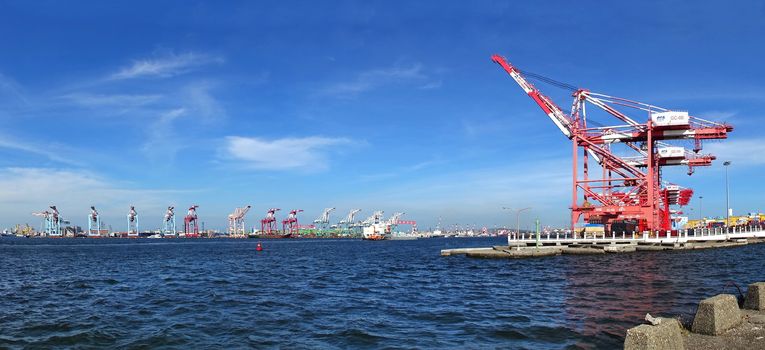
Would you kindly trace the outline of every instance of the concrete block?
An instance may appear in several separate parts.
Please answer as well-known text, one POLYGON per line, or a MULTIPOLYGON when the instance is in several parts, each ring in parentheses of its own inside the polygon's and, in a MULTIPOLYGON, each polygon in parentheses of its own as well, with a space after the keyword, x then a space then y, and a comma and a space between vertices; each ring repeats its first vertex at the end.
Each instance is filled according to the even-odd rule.
POLYGON ((676 319, 662 318, 660 323, 654 326, 650 325, 641 325, 627 330, 624 346, 624 350, 665 350, 680 350, 685 349, 680 323, 676 319))
POLYGON ((735 296, 728 294, 721 294, 716 296, 702 300, 699 304, 693 323, 692 328, 692 332, 708 335, 719 335, 736 326, 742 322, 742 316, 735 296))
POLYGON ((748 309, 755 310, 765 311, 765 282, 757 282, 749 285, 747 294, 744 305, 744 308, 748 309))

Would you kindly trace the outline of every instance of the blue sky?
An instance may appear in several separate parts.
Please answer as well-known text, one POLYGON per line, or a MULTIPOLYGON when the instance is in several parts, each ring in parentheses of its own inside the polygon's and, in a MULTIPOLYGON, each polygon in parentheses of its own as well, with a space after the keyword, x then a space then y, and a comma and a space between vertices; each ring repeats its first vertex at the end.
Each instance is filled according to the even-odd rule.
MULTIPOLYGON (((548 225, 565 225, 568 219, 570 176, 570 143, 489 57, 499 52, 519 67, 595 91, 630 98, 733 124, 737 128, 728 141, 708 143, 705 150, 734 162, 730 169, 732 206, 736 212, 764 210, 762 179, 765 161, 762 128, 765 121, 765 72, 760 61, 765 54, 765 6, 760 2, 645 2, 610 5, 560 1, 540 5, 522 2, 364 1, 196 2, 192 1, 58 2, 1 1, 0 6, 0 212, 0 226, 38 221, 29 214, 56 203, 64 216, 84 226, 90 204, 99 207, 104 221, 121 230, 129 205, 136 205, 142 228, 157 228, 167 204, 182 208, 199 203, 199 215, 208 227, 224 228, 226 215, 239 205, 254 205, 248 221, 252 226, 270 207, 306 209, 302 220, 313 220, 325 206, 338 207, 335 219, 356 207, 364 217, 376 210, 401 211, 424 227, 435 225, 439 216, 445 224, 504 225, 514 221, 500 207, 533 206, 524 227, 536 216, 548 225)), ((724 213, 724 171, 720 162, 689 177, 683 168, 668 170, 665 179, 692 188, 703 197, 704 214, 724 213)), ((562 106, 571 103, 566 93, 549 86, 538 85, 562 106)))

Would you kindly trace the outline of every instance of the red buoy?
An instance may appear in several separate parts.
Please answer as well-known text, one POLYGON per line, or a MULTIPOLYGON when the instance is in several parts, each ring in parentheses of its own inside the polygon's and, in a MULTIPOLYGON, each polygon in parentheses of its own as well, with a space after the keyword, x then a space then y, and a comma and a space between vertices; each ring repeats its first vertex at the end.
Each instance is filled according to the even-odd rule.
POLYGON ((262 246, 260 242, 257 243, 256 251, 261 251, 263 250, 262 246))

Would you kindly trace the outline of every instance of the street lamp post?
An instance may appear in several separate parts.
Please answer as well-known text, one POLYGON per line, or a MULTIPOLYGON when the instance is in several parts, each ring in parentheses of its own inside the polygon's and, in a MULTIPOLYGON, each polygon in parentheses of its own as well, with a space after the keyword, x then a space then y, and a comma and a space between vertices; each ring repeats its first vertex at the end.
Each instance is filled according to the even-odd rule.
MULTIPOLYGON (((514 210, 516 212, 517 229, 516 234, 516 235, 520 235, 520 213, 523 211, 531 209, 531 207, 526 207, 528 208, 525 208, 514 210)), ((508 207, 504 207, 501 209, 513 211, 513 209, 512 209, 508 207)), ((509 241, 509 237, 508 235, 508 239, 509 241)))
POLYGON ((726 161, 722 164, 725 166, 725 175, 726 197, 726 233, 729 229, 729 227, 730 221, 729 223, 730 215, 729 194, 728 170, 728 167, 731 163, 731 161, 726 161))
POLYGON ((702 204, 703 196, 699 196, 699 216, 700 220, 703 220, 702 208, 702 204))

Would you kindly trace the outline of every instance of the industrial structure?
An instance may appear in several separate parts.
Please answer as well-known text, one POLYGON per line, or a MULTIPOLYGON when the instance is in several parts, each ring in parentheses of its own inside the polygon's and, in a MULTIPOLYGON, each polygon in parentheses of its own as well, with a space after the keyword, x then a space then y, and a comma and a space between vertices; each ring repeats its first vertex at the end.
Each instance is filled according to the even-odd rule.
POLYGON ((331 212, 335 210, 337 208, 331 207, 333 208, 325 208, 320 216, 315 220, 314 219, 314 224, 318 225, 319 229, 324 230, 328 229, 329 228, 330 216, 331 212))
POLYGON ((292 209, 289 213, 287 218, 282 221, 282 233, 288 233, 291 235, 298 235, 300 227, 298 221, 297 214, 304 211, 301 209, 292 209))
POLYGON ((248 205, 245 207, 239 207, 234 210, 234 212, 228 215, 229 226, 228 231, 229 235, 242 236, 246 234, 246 227, 244 218, 252 206, 248 205))
POLYGON ((93 238, 101 238, 101 223, 99 214, 95 207, 91 205, 90 212, 88 216, 88 229, 87 236, 93 238))
POLYGON ((667 231, 671 229, 671 205, 687 205, 693 191, 661 180, 664 166, 687 166, 689 175, 698 167, 711 165, 716 156, 700 154, 703 140, 726 139, 733 126, 691 116, 685 111, 672 110, 640 102, 593 92, 518 69, 501 56, 495 54, 491 59, 501 66, 542 110, 572 143, 573 170, 571 216, 572 231, 581 219, 587 224, 602 224, 606 232, 620 231, 667 231), (570 113, 566 113, 547 96, 528 81, 527 76, 571 91, 573 98, 570 113), (668 142, 690 139, 694 145, 692 152, 668 142), (642 114, 648 120, 641 122, 631 114, 642 114), (615 119, 615 123, 602 124, 605 118, 615 119), (587 115, 587 105, 594 106, 587 115))
POLYGON ((338 223, 338 227, 340 228, 341 232, 347 235, 356 233, 354 230, 359 227, 361 227, 359 223, 355 222, 355 217, 362 209, 351 209, 345 218, 338 223))
POLYGON ((46 236, 51 237, 62 237, 61 226, 61 221, 60 217, 59 212, 55 205, 51 205, 49 208, 53 211, 44 210, 46 211, 31 213, 35 216, 42 217, 43 221, 42 226, 40 231, 46 236))
MULTIPOLYGON (((358 222, 356 218, 361 209, 351 209, 345 217, 335 224, 329 224, 331 219, 330 214, 336 208, 325 208, 315 221, 321 228, 313 224, 301 225, 298 216, 304 209, 291 209, 283 220, 278 221, 277 214, 281 209, 277 208, 268 209, 264 218, 260 220, 260 229, 253 227, 248 231, 244 219, 252 206, 237 207, 228 217, 228 235, 222 235, 217 230, 205 231, 197 213, 198 205, 191 205, 184 217, 184 227, 177 230, 174 206, 168 206, 159 229, 145 232, 147 238, 175 238, 222 237, 270 239, 295 237, 312 238, 365 237, 365 232, 373 232, 378 235, 378 239, 390 239, 392 233, 397 233, 401 236, 414 236, 410 234, 396 231, 400 225, 412 225, 412 233, 417 233, 416 220, 402 220, 403 212, 397 212, 386 219, 383 211, 375 211, 370 217, 358 222), (282 226, 278 227, 280 221, 282 226)), ((104 224, 100 214, 95 206, 91 206, 87 217, 88 223, 86 230, 77 226, 62 226, 70 223, 62 219, 56 206, 50 206, 50 209, 32 214, 44 219, 39 231, 29 227, 23 230, 20 224, 14 230, 5 230, 17 235, 52 237, 116 237, 137 238, 143 236, 139 229, 138 216, 135 206, 130 206, 126 215, 127 231, 112 232, 111 227, 104 224)))
POLYGON ((166 211, 165 216, 164 214, 163 221, 161 231, 161 236, 169 238, 176 237, 177 232, 176 227, 176 222, 174 212, 174 206, 169 206, 166 211))
POLYGON ((137 213, 134 206, 131 206, 127 215, 127 236, 132 238, 139 236, 138 226, 138 222, 137 213))
POLYGON ((268 235, 275 233, 278 230, 276 221, 277 221, 275 214, 276 212, 282 210, 279 208, 269 208, 266 215, 261 221, 261 232, 268 235))
POLYGON ((199 233, 198 216, 196 212, 198 205, 193 205, 188 209, 187 214, 184 218, 184 235, 187 237, 198 237, 199 233))

